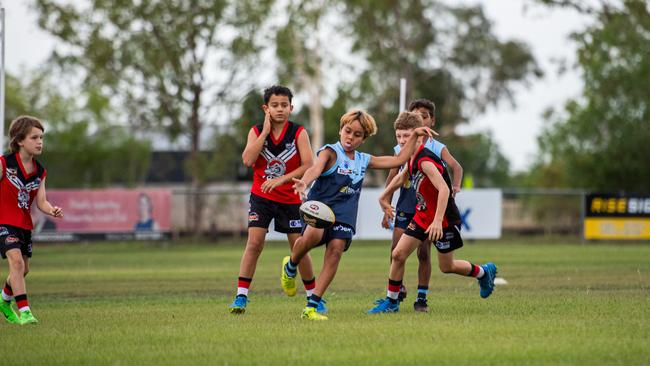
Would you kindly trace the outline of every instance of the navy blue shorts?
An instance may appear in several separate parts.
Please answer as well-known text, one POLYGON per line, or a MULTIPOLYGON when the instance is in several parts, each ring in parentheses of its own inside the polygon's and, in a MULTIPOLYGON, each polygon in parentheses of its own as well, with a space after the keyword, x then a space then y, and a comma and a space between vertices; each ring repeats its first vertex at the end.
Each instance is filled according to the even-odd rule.
POLYGON ((20 249, 22 256, 32 257, 32 244, 31 231, 8 225, 0 225, 0 254, 4 260, 6 257, 6 252, 11 249, 20 249))
MULTIPOLYGON (((456 225, 450 225, 443 229, 443 237, 434 243, 435 246, 439 253, 447 253, 462 247, 463 245, 463 241, 460 232, 460 227, 456 225)), ((426 229, 418 225, 415 221, 411 221, 404 234, 411 236, 421 241, 428 239, 428 235, 425 231, 426 229)))
MULTIPOLYGON (((330 241, 334 239, 343 239, 345 242, 344 252, 348 250, 351 244, 354 231, 351 226, 343 223, 335 222, 333 225, 326 229, 324 229, 323 235, 321 239, 315 246, 316 247, 323 245, 327 246, 330 241)), ((303 233, 306 228, 306 224, 303 233)))
POLYGON ((274 227, 276 232, 285 233, 300 233, 302 229, 302 224, 299 210, 300 204, 284 204, 251 194, 249 201, 250 205, 248 217, 248 227, 258 227, 268 229, 271 221, 274 220, 275 224, 274 227))
POLYGON ((401 211, 396 211, 396 214, 394 222, 394 227, 406 230, 409 224, 413 218, 414 217, 414 213, 409 213, 401 211))

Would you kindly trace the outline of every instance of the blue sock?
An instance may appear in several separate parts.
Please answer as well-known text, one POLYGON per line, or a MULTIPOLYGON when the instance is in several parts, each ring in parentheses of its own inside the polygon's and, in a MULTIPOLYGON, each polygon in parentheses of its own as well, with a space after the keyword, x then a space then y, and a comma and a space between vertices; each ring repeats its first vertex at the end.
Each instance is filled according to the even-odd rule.
POLYGON ((321 297, 317 296, 316 294, 312 294, 309 299, 307 303, 307 307, 310 307, 317 308, 321 300, 321 297))
POLYGON ((428 286, 420 285, 418 287, 418 291, 417 298, 420 299, 426 299, 429 291, 428 290, 428 286))
POLYGON ((297 273, 297 264, 295 263, 290 259, 288 263, 285 266, 285 270, 286 274, 290 277, 296 277, 297 273))

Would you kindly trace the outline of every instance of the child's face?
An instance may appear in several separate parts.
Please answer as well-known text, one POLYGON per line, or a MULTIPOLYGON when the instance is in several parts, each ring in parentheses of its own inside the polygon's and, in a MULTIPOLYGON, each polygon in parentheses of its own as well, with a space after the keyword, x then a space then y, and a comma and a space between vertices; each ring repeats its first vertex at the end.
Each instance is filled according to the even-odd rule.
POLYGON ((43 131, 33 126, 31 130, 23 140, 18 143, 22 150, 31 155, 39 155, 42 153, 43 145, 43 131))
POLYGON ((435 124, 435 120, 433 118, 430 114, 428 109, 423 107, 420 107, 410 112, 412 112, 419 113, 421 116, 423 120, 423 126, 432 128, 435 124))
POLYGON ((395 131, 395 133, 397 142, 400 147, 403 147, 406 143, 413 133, 413 129, 409 129, 403 130, 404 129, 399 129, 395 131))
POLYGON ((271 95, 267 104, 263 106, 264 110, 269 112, 272 122, 281 123, 285 122, 288 118, 293 108, 289 100, 288 96, 282 95, 271 95))
POLYGON ((355 150, 363 143, 364 139, 364 131, 361 125, 357 119, 353 122, 345 125, 339 130, 341 144, 346 152, 350 152, 355 150))

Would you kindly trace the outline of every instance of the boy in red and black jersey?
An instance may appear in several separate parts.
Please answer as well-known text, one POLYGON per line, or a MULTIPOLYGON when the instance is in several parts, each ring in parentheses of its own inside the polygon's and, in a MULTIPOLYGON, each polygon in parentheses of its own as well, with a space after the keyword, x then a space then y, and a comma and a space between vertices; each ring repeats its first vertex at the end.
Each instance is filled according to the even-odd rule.
POLYGON ((395 312, 399 310, 398 296, 402 283, 406 259, 426 239, 432 240, 437 250, 439 269, 444 273, 451 273, 478 278, 481 298, 486 298, 492 293, 497 269, 493 262, 478 266, 467 261, 454 259, 453 251, 464 246, 460 233, 460 213, 451 194, 451 179, 445 165, 437 155, 423 145, 413 156, 408 169, 396 176, 382 194, 380 200, 382 207, 390 204, 389 199, 394 191, 410 179, 416 192, 417 202, 415 215, 397 244, 391 255, 392 259, 386 297, 367 313, 395 312))
MULTIPOLYGON (((251 128, 248 135, 247 144, 242 154, 242 158, 245 165, 253 168, 254 175, 250 198, 250 207, 248 217, 248 238, 245 250, 241 260, 238 283, 237 294, 230 308, 230 313, 244 313, 248 302, 248 292, 256 267, 257 261, 263 249, 270 222, 274 221, 275 232, 286 233, 291 249, 303 229, 299 211, 301 200, 300 196, 294 192, 292 179, 301 177, 306 170, 313 164, 313 156, 307 132, 303 127, 287 119, 293 109, 291 90, 285 87, 275 85, 264 90, 264 103, 262 107, 265 113, 264 122, 251 128)), ((308 298, 315 287, 315 279, 312 268, 311 258, 306 258, 299 267, 308 298)))
POLYGON ((29 270, 29 259, 32 255, 32 247, 31 232, 33 225, 30 212, 33 201, 36 200, 37 206, 43 213, 56 217, 63 217, 62 209, 52 205, 47 201, 45 187, 46 170, 34 157, 42 153, 44 128, 39 120, 33 117, 20 116, 10 124, 10 154, 0 157, 0 255, 9 262, 9 275, 2 291, 2 301, 0 301, 0 310, 8 322, 20 324, 37 323, 36 319, 31 312, 27 298, 24 278, 29 270), (11 306, 11 300, 15 300, 20 313, 19 318, 11 306))

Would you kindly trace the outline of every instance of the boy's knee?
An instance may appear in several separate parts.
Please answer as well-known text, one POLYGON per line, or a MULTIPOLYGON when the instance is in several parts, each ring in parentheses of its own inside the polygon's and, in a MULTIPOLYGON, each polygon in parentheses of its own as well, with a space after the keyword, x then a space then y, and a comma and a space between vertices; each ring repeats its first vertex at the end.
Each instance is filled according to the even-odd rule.
POLYGON ((400 251, 394 250, 391 255, 391 258, 393 262, 396 262, 401 264, 405 262, 406 260, 406 254, 400 251))

